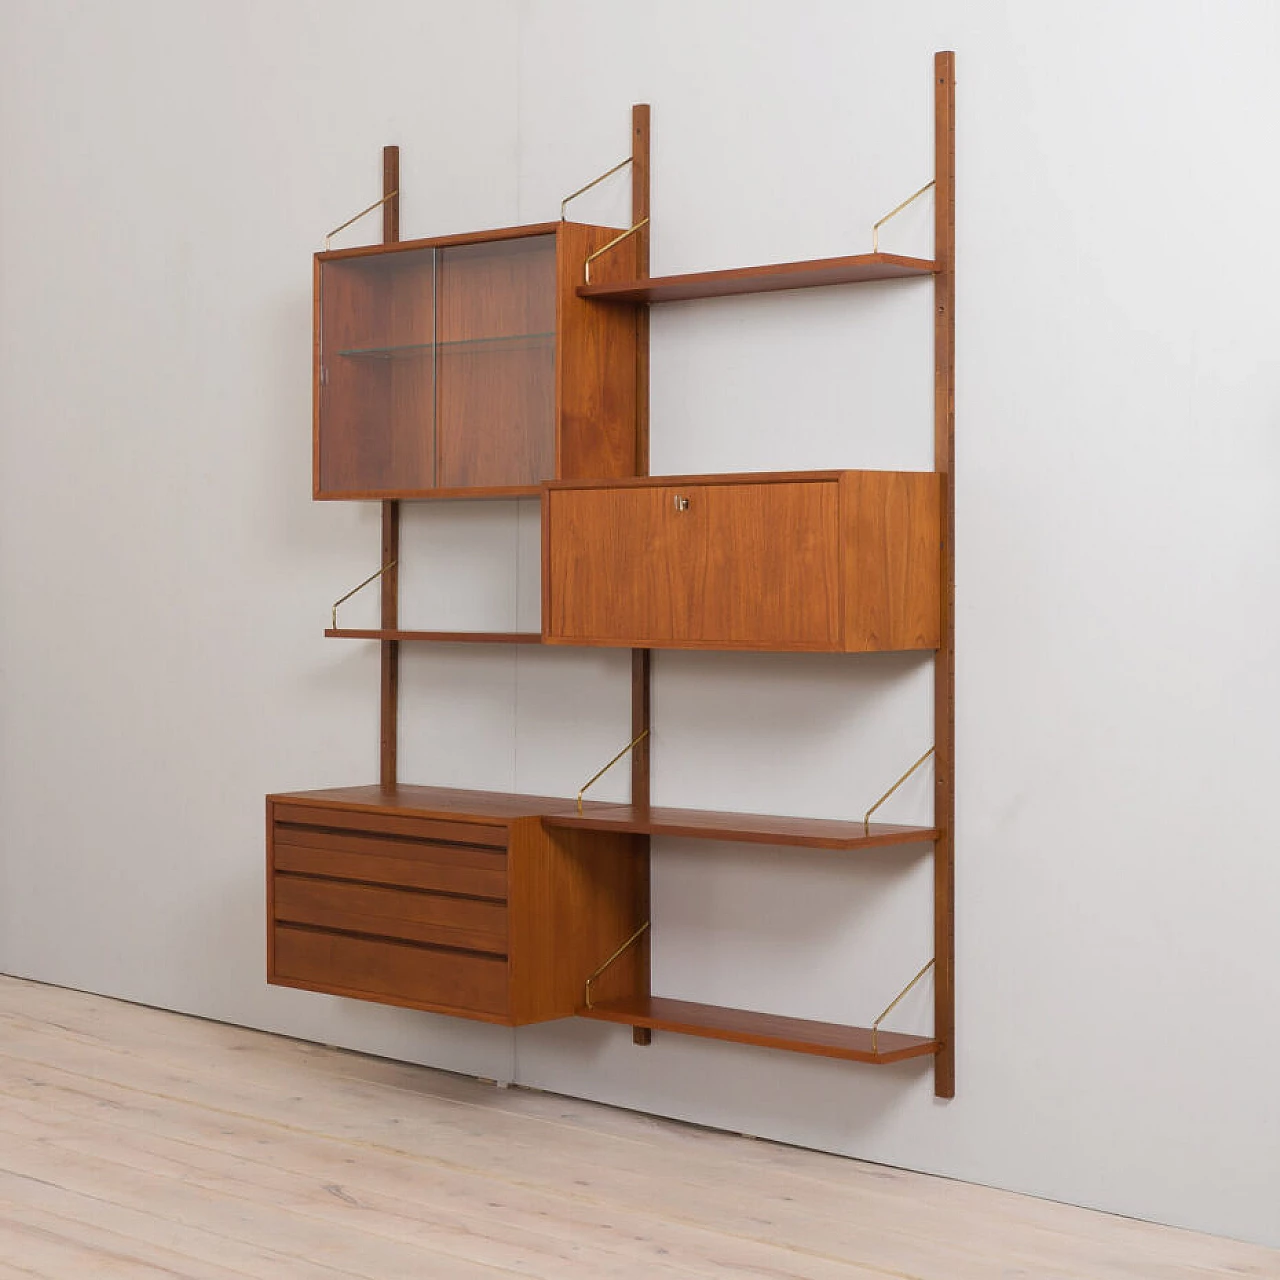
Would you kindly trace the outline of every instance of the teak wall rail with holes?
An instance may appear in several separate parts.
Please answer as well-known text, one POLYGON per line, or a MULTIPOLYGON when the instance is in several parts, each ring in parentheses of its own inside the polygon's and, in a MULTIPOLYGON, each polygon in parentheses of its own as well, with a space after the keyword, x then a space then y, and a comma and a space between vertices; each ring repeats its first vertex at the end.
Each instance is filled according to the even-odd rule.
POLYGON ((935 54, 935 179, 876 223, 871 254, 652 278, 649 273, 649 107, 633 107, 631 156, 565 200, 560 223, 400 242, 398 149, 384 149, 382 213, 383 245, 316 255, 315 495, 382 501, 381 568, 363 584, 380 583, 379 626, 340 628, 336 607, 326 636, 377 639, 381 654, 379 785, 268 796, 268 979, 272 982, 513 1025, 575 1014, 630 1025, 640 1045, 658 1030, 883 1065, 931 1055, 939 1097, 955 1095, 954 944, 954 54, 935 54), (932 277, 934 297, 934 473, 816 472, 649 478, 649 307, 666 301, 932 277), (934 846, 934 956, 866 1028, 656 998, 650 991, 649 842, 653 835, 808 847, 846 858, 870 847, 934 846), (651 650, 664 647, 788 651, 934 650, 935 745, 856 822, 653 807, 650 796, 651 650), (611 763, 630 753, 631 802, 620 804, 403 785, 397 781, 398 656, 401 642, 615 645, 631 648, 631 742, 611 763), (543 514, 543 619, 540 633, 401 630, 398 606, 399 503, 402 499, 512 496, 540 494, 543 514), (936 203, 933 259, 880 253, 878 227, 932 186, 936 203), (565 207, 598 181, 631 167, 632 225, 611 229, 567 222, 565 207), (932 754, 935 815, 927 827, 871 822, 873 810, 932 754), (899 999, 932 972, 935 1028, 927 1037, 880 1029, 899 999))

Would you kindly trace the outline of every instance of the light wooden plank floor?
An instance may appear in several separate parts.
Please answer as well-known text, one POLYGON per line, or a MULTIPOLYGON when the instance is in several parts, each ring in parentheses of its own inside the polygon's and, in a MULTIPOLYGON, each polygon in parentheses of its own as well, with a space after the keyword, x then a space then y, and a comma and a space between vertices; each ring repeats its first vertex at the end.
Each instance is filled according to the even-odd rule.
POLYGON ((1280 1276, 1280 1252, 1159 1227, 1014 1195, 727 1135, 531 1091, 501 1090, 467 1079, 9 978, 0 978, 0 1277, 131 1277, 426 1280, 690 1280, 695 1277, 798 1277, 804 1280, 978 1280, 1051 1277, 1108 1280, 1280 1276))

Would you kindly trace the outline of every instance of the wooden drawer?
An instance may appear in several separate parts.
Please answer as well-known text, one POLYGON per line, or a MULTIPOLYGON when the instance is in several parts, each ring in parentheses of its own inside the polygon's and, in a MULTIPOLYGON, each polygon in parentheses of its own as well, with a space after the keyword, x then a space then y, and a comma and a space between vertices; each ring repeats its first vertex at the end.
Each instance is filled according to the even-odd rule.
POLYGON ((504 959, 284 925, 274 927, 274 980, 337 994, 504 1021, 508 1005, 508 966, 504 959))
POLYGON ((275 878, 274 911, 276 921, 315 926, 347 932, 496 954, 505 957, 507 950, 507 907, 502 903, 279 873, 275 878))
POLYGON ((423 817, 389 809, 373 811, 304 804, 287 799, 274 804, 274 822, 284 825, 298 825, 334 831, 347 831, 359 834, 397 835, 417 840, 434 840, 446 843, 498 848, 506 848, 507 830, 505 823, 488 824, 462 819, 423 817))
POLYGON ((274 828, 274 869, 278 871, 469 896, 502 901, 507 897, 507 856, 505 851, 466 845, 291 825, 277 821, 274 828))
POLYGON ((676 478, 632 482, 550 486, 544 506, 543 639, 550 643, 785 651, 863 651, 933 648, 939 643, 940 482, 933 473, 831 472, 800 475, 676 478))

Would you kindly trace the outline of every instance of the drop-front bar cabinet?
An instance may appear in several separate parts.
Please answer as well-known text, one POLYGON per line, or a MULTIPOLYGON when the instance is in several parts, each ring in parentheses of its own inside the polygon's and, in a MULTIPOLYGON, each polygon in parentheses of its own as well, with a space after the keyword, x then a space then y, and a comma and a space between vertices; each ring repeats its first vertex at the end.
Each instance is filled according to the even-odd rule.
POLYGON ((660 478, 611 483, 552 484, 544 501, 543 638, 548 643, 638 647, 860 652, 936 648, 939 642, 939 559, 940 479, 935 473, 848 471, 660 478))

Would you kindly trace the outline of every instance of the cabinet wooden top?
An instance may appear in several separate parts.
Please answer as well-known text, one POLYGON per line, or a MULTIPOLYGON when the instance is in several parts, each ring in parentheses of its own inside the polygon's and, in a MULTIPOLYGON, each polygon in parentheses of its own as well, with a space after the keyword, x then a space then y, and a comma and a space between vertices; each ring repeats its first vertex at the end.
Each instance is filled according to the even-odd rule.
POLYGON ((463 233, 383 244, 378 244, 316 252, 315 259, 322 262, 373 256, 384 256, 424 249, 470 245, 557 234, 564 228, 584 228, 597 231, 616 232, 623 229, 564 221, 536 224, 463 233))
POLYGON ((623 488, 654 488, 705 485, 751 485, 838 482, 842 476, 878 474, 893 475, 934 474, 930 472, 874 472, 858 470, 820 470, 822 471, 712 473, 708 474, 672 475, 609 479, 571 480, 544 482, 543 487, 549 490, 623 488))
MULTIPOLYGON (((266 799, 277 804, 340 809, 348 811, 393 813, 439 819, 462 818, 483 823, 505 824, 520 818, 576 813, 576 803, 573 799, 427 786, 400 785, 387 789, 374 785, 368 785, 272 794, 266 799)), ((584 814, 596 809, 613 809, 611 803, 584 801, 584 814)))

